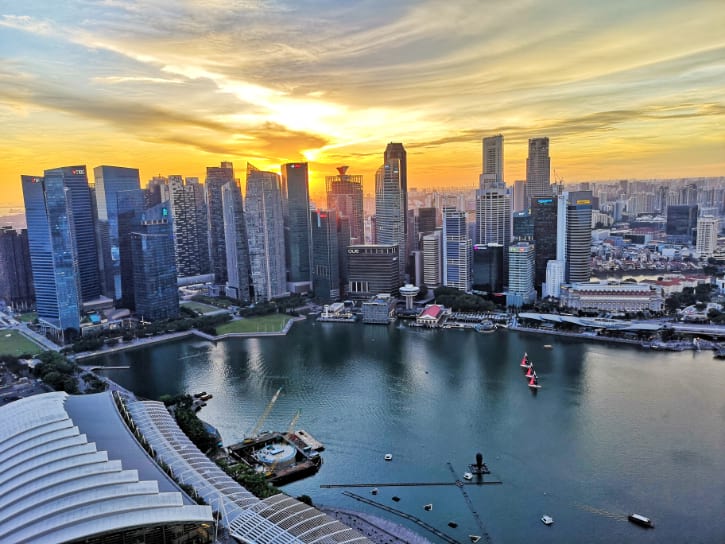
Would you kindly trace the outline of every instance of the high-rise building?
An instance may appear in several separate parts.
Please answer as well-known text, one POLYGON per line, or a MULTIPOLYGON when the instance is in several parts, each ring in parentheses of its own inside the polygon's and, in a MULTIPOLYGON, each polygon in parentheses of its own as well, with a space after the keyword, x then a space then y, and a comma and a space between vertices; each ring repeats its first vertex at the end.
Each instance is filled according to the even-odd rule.
POLYGON ((28 231, 28 239, 33 280, 36 297, 36 309, 40 323, 51 327, 57 337, 62 337, 65 330, 70 329, 80 332, 80 316, 81 304, 78 261, 72 233, 72 209, 69 201, 70 195, 64 184, 62 176, 52 176, 47 179, 41 177, 25 175, 21 177, 28 231))
POLYGON ((422 236, 423 268, 423 284, 432 289, 442 285, 442 230, 438 229, 422 236))
POLYGON ((282 191, 285 207, 285 232, 288 281, 292 284, 307 283, 311 282, 311 268, 310 211, 308 169, 308 163, 289 163, 282 165, 281 171, 282 191))
POLYGON ((525 212, 529 209, 529 205, 526 201, 526 180, 515 180, 513 186, 513 203, 512 208, 513 212, 525 212))
POLYGON ((549 297, 560 298, 561 286, 564 282, 565 274, 565 261, 559 260, 551 260, 547 262, 546 275, 546 280, 542 287, 542 297, 549 297))
POLYGON ((207 205, 204 196, 204 189, 197 178, 184 178, 179 175, 170 175, 168 181, 171 211, 174 236, 177 270, 180 277, 190 277, 210 273, 209 257, 207 205))
POLYGON ((340 283, 338 241, 338 223, 335 210, 314 210, 310 212, 312 232, 312 254, 313 258, 312 277, 312 285, 315 299, 323 303, 334 302, 340 298, 340 283))
POLYGON ((503 291, 504 279, 504 245, 492 243, 487 245, 477 244, 473 246, 473 270, 472 289, 479 291, 484 291, 490 293, 499 293, 503 291))
POLYGON ((592 210, 592 191, 573 191, 568 193, 566 228, 566 266, 565 279, 569 283, 589 282, 591 274, 591 258, 592 228, 591 224, 592 210))
POLYGON ((337 176, 326 176, 326 183, 327 205, 328 209, 335 210, 338 217, 344 216, 349 219, 351 244, 363 244, 365 240, 363 201, 363 175, 347 175, 347 166, 337 167, 338 172, 337 176))
POLYGON ((542 284, 546 281, 547 262, 556 259, 557 255, 557 200, 553 197, 546 197, 544 198, 533 198, 531 201, 531 212, 533 223, 534 232, 533 237, 535 241, 535 287, 540 293, 542 284))
POLYGON ((533 240, 534 231, 533 220, 533 216, 527 211, 515 212, 512 215, 512 241, 529 241, 533 240))
POLYGON ((526 189, 525 205, 528 207, 532 198, 552 196, 552 190, 550 182, 550 167, 549 144, 549 137, 529 139, 529 146, 527 162, 526 189))
POLYGON ((104 295, 115 300, 121 300, 122 296, 121 275, 121 268, 119 242, 118 199, 120 193, 127 191, 140 191, 140 181, 138 169, 103 165, 94 168, 96 206, 100 239, 100 250, 105 289, 104 295))
POLYGON ((27 229, 16 231, 10 226, 0 228, 0 279, 0 301, 17 311, 24 311, 31 308, 35 300, 31 267, 29 242, 27 229))
MULTIPOLYGON (((407 247, 408 239, 408 229, 407 212, 408 208, 407 179, 407 153, 402 143, 391 142, 387 144, 384 154, 383 168, 385 171, 385 165, 393 161, 398 161, 397 166, 398 174, 389 171, 388 174, 392 174, 394 180, 397 178, 399 197, 400 201, 399 205, 402 231, 400 235, 402 242, 399 246, 399 250, 401 271, 401 282, 404 280, 408 254, 412 248, 407 247)), ((386 204, 392 207, 393 203, 392 198, 384 198, 386 204)), ((377 244, 395 243, 377 239, 377 244)), ((376 215, 378 212, 378 199, 376 193, 376 215)), ((380 228, 378 225, 376 234, 381 233, 380 228)))
POLYGON ((99 273, 98 252, 92 200, 85 165, 79 165, 52 169, 45 171, 46 184, 50 184, 49 180, 59 180, 68 191, 68 199, 74 245, 76 249, 76 257, 78 262, 81 302, 97 299, 101 294, 101 281, 99 273))
MULTIPOLYGON (((120 264, 121 300, 122 306, 134 311, 135 305, 133 255, 133 249, 131 243, 131 233, 139 231, 143 216, 144 208, 146 201, 145 197, 147 193, 140 189, 125 191, 117 193, 116 201, 117 205, 118 225, 119 236, 118 241, 118 247, 120 264)), ((148 209, 155 209, 162 205, 160 203, 148 209)))
POLYGON ((508 289, 506 299, 507 306, 512 306, 519 307, 525 304, 533 303, 536 299, 536 291, 534 287, 534 272, 535 250, 534 244, 526 242, 519 242, 508 246, 508 289))
POLYGON ((443 259, 442 265, 443 271, 443 286, 452 287, 466 292, 471 290, 471 258, 472 242, 468 234, 465 212, 459 211, 454 208, 443 207, 443 229, 442 233, 443 247, 442 251, 443 259))
POLYGON ((696 234, 697 219, 699 210, 697 205, 676 205, 672 206, 667 206, 667 212, 666 232, 668 240, 674 243, 682 243, 691 244, 696 234))
POLYGON ((503 137, 500 133, 499 135, 483 138, 482 169, 482 176, 480 181, 482 186, 496 185, 505 183, 503 174, 504 168, 503 137))
POLYGON ((417 230, 420 236, 433 232, 437 227, 437 211, 435 207, 422 207, 418 208, 417 225, 417 230))
POLYGON ((261 171, 248 163, 247 176, 245 214, 246 219, 253 293, 254 302, 281 297, 288 293, 286 289, 286 274, 282 198, 279 175, 271 172, 261 171))
POLYGON ((406 211, 401 182, 401 163, 399 158, 387 160, 378 170, 376 174, 376 243, 382 245, 398 244, 401 262, 399 263, 401 278, 404 276, 406 263, 404 262, 407 255, 406 248, 406 211))
POLYGON ((697 221, 696 251, 701 258, 712 257, 717 247, 717 240, 719 229, 719 219, 710 215, 699 217, 697 221))
POLYGON ((512 215, 510 194, 502 184, 497 187, 491 186, 477 190, 476 207, 476 237, 477 243, 485 245, 492 243, 508 245, 511 240, 511 219, 512 215))
POLYGON ((341 216, 336 213, 337 217, 338 256, 338 269, 340 278, 339 282, 340 288, 340 298, 346 296, 348 283, 348 254, 347 250, 350 245, 351 236, 350 231, 350 219, 346 216, 341 216))
POLYGON ((394 244, 390 245, 381 245, 352 245, 348 247, 348 296, 353 299, 360 300, 366 300, 378 294, 388 294, 393 296, 397 293, 400 286, 398 245, 394 244))
POLYGON ((168 202, 164 202, 145 211, 140 222, 130 235, 130 246, 132 258, 134 305, 135 311, 142 319, 152 321, 177 318, 179 314, 179 303, 173 233, 168 202))
POLYGON ((226 295, 245 304, 250 303, 250 269, 249 248, 246 228, 246 224, 241 189, 235 180, 222 186, 222 203, 224 218, 226 249, 226 257, 228 277, 225 289, 226 295))
POLYGON ((222 187, 227 183, 235 181, 232 162, 222 162, 220 167, 207 167, 205 186, 208 212, 208 229, 210 264, 211 270, 215 277, 215 281, 219 284, 223 284, 227 281, 226 249, 222 201, 222 187))

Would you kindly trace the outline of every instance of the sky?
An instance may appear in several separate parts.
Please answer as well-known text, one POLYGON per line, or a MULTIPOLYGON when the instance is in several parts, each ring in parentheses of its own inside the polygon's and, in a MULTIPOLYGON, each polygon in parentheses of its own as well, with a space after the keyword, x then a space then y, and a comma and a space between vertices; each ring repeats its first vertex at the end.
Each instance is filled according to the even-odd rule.
POLYGON ((0 1, 0 206, 22 204, 20 176, 64 165, 113 165, 139 168, 142 184, 155 175, 205 176, 205 167, 231 160, 241 176, 247 161, 262 169, 276 170, 284 162, 309 161, 313 196, 339 165, 349 165, 351 174, 364 174, 366 190, 371 192, 387 141, 403 142, 408 152, 408 187, 476 186, 481 169, 482 137, 502 133, 505 140, 505 181, 524 180, 528 138, 548 136, 555 178, 566 181, 725 176, 725 6, 721 0, 568 1, 564 0, 385 0, 63 0, 0 1))

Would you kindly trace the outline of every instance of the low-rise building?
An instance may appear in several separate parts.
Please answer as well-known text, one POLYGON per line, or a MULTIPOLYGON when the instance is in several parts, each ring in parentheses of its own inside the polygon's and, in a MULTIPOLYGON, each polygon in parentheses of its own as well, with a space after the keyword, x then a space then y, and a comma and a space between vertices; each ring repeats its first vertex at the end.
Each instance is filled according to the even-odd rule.
POLYGON ((560 307, 572 310, 589 310, 615 312, 662 311, 664 307, 664 298, 660 289, 648 284, 640 283, 579 283, 561 286, 560 307))
POLYGON ((427 305, 416 318, 416 325, 431 328, 436 328, 441 326, 446 315, 445 308, 441 305, 434 304, 430 305, 427 305))
POLYGON ((389 324, 394 317, 395 299, 387 294, 379 294, 369 300, 362 303, 362 319, 363 323, 374 324, 389 324))

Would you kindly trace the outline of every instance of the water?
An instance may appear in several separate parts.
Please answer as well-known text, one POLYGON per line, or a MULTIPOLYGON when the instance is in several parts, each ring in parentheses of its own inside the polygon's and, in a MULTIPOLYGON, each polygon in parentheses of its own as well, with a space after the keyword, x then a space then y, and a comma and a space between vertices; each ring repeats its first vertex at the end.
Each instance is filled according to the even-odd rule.
MULTIPOLYGON (((341 495, 342 489, 321 489, 320 484, 453 481, 447 462, 451 463, 460 477, 479 451, 501 485, 465 487, 493 543, 543 542, 722 543, 725 539, 725 366, 708 352, 660 353, 619 346, 507 331, 485 334, 459 330, 431 331, 392 326, 306 322, 295 324, 287 337, 236 340, 217 343, 189 340, 108 356, 99 362, 106 365, 131 365, 131 369, 106 371, 108 376, 145 398, 204 390, 215 395, 199 415, 219 429, 226 444, 237 441, 251 431, 277 387, 284 391, 261 430, 286 430, 297 409, 303 410, 297 425, 325 444, 324 463, 318 475, 284 487, 292 495, 309 494, 316 503, 366 511, 406 525, 436 543, 438 538, 402 519, 341 495), (534 396, 528 388, 519 364, 523 351, 529 352, 543 388, 534 396), (647 531, 626 521, 626 515, 635 511, 653 519, 657 529, 647 531), (539 520, 543 513, 553 516, 555 524, 547 528, 539 520), (395 457, 391 463, 382 459, 388 451, 395 457)), ((366 487, 349 490, 415 515, 462 542, 480 531, 458 487, 382 487, 375 498, 366 487), (455 530, 447 526, 449 520, 459 523, 455 530), (433 502, 431 513, 421 506, 433 502)))

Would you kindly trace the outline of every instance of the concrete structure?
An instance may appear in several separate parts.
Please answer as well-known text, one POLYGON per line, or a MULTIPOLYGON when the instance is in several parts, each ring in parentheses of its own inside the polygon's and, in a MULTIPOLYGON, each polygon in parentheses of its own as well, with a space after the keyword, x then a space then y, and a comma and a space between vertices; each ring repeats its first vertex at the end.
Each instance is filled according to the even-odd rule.
POLYGON ((591 275, 591 256, 592 228, 591 224, 592 208, 592 191, 574 191, 568 193, 567 202, 566 235, 566 248, 565 281, 571 283, 588 282, 591 275))
POLYGON ((416 318, 416 325, 428 328, 435 328, 440 327, 446 316, 446 312, 444 306, 434 304, 426 306, 416 318))
POLYGON ((369 300, 362 303, 362 319, 363 323, 372 324, 388 324, 394 319, 395 309, 395 300, 388 293, 381 293, 369 300))
POLYGON ((528 207, 532 198, 552 196, 552 190, 550 182, 550 172, 549 137, 529 139, 528 148, 528 156, 526 166, 526 200, 525 205, 528 207))
POLYGON ((348 296, 353 299, 360 300, 366 300, 380 293, 394 295, 398 290, 401 284, 399 273, 399 257, 397 245, 389 245, 378 244, 374 245, 352 245, 347 248, 348 266, 348 296))
POLYGON ((547 262, 546 271, 546 280, 542 287, 542 297, 550 297, 559 298, 560 294, 561 286, 564 282, 565 266, 564 261, 556 260, 551 260, 547 262))
POLYGON ((24 311, 30 309, 35 304, 35 295, 31 268, 30 251, 27 228, 17 232, 10 226, 0 228, 0 278, 4 278, 0 283, 0 301, 17 311, 24 311))
POLYGON ((696 251, 701 258, 712 257, 717 247, 717 241, 719 230, 719 219, 712 216, 703 216, 698 218, 697 222, 696 251))
POLYGON ((503 146, 504 140, 503 135, 499 134, 495 136, 482 138, 482 176, 480 181, 482 185, 503 184, 504 180, 503 174, 504 170, 504 150, 503 146))
POLYGON ((536 299, 536 292, 534 284, 535 246, 527 242, 519 242, 508 247, 509 264, 509 270, 508 289, 506 299, 507 306, 512 306, 519 307, 524 304, 533 303, 536 299))
POLYGON ((207 167, 205 186, 208 211, 208 228, 210 263, 211 271, 215 276, 215 281, 220 284, 224 284, 227 280, 226 247, 221 192, 224 185, 230 182, 234 182, 234 170, 231 162, 222 162, 219 167, 207 167))
POLYGON ((477 191, 476 204, 476 243, 483 244, 495 243, 505 245, 511 242, 511 218, 512 214, 510 193, 501 183, 499 186, 482 187, 477 191))
POLYGON ((437 230, 422 237, 423 269, 423 284, 430 288, 434 288, 439 287, 442 283, 442 230, 437 230))
POLYGON ((402 164, 399 158, 390 158, 376 172, 375 194, 376 198, 376 244, 398 245, 400 258, 399 262, 400 276, 402 279, 405 273, 407 253, 407 222, 406 201, 402 186, 402 164))
POLYGON ((417 286, 410 284, 406 284, 399 289, 401 296, 405 297, 406 306, 406 310, 412 310, 414 306, 414 300, 420 291, 420 290, 417 286))
POLYGON ((204 189, 197 178, 184 178, 178 175, 171 175, 169 179, 170 206, 172 218, 177 269, 180 277, 194 276, 209 273, 210 269, 209 253, 207 205, 204 196, 204 189))
POLYGON ((572 310, 580 310, 613 312, 664 311, 664 298, 659 288, 646 284, 608 283, 581 283, 561 286, 560 307, 572 310))
POLYGON ((442 233, 443 245, 442 253, 443 285, 455 288, 465 292, 470 291, 471 287, 471 274, 472 242, 468 234, 465 212, 459 211, 454 208, 444 207, 443 212, 443 229, 442 233))
POLYGON ((246 305, 251 302, 250 289, 250 266, 249 249, 242 194, 239 185, 236 181, 232 181, 222 186, 222 204, 225 235, 227 278, 225 289, 226 295, 246 305))
POLYGON ((326 183, 327 205, 328 209, 335 210, 339 217, 348 217, 350 228, 350 239, 343 245, 357 245, 365 243, 363 200, 363 176, 347 174, 348 166, 342 166, 338 170, 338 176, 325 176, 326 183))

